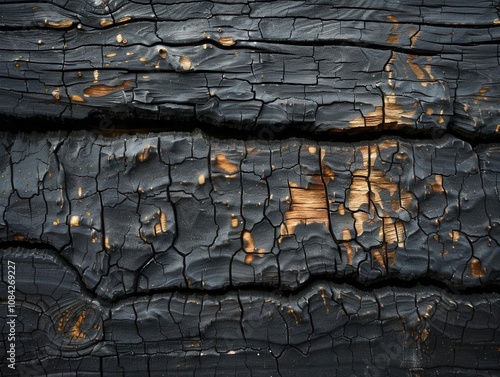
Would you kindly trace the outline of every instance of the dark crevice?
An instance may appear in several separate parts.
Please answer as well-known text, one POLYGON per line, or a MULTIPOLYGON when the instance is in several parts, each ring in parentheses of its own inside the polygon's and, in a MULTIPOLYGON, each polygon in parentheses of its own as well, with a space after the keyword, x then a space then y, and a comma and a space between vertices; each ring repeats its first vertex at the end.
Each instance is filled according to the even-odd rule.
POLYGON ((37 241, 32 241, 28 240, 24 241, 10 240, 12 241, 0 241, 0 250, 3 250, 11 248, 15 249, 16 248, 21 248, 35 251, 40 250, 47 250, 57 254, 60 252, 55 247, 48 243, 37 241))
POLYGON ((117 137, 124 135, 144 134, 166 132, 175 132, 188 133, 199 130, 209 137, 221 140, 239 140, 243 141, 254 140, 270 141, 275 140, 285 140, 294 138, 318 142, 356 143, 381 139, 387 137, 397 137, 409 140, 434 140, 449 135, 467 142, 473 147, 483 144, 500 143, 500 135, 475 134, 457 131, 451 124, 445 129, 438 128, 419 130, 409 127, 401 130, 387 129, 382 125, 375 127, 333 131, 330 129, 326 131, 317 130, 313 124, 268 125, 251 126, 233 125, 216 125, 193 120, 181 120, 171 119, 167 120, 145 119, 140 113, 128 117, 122 116, 109 116, 103 113, 97 113, 85 119, 76 120, 47 118, 38 117, 34 118, 25 118, 22 122, 17 118, 9 116, 0 116, 0 131, 7 132, 14 134, 23 133, 56 132, 69 133, 73 131, 87 131, 99 135, 111 137, 117 137), (139 122, 147 120, 147 127, 141 127, 139 122))
POLYGON ((313 47, 343 46, 344 47, 358 47, 366 49, 389 51, 411 55, 430 56, 438 56, 442 53, 439 51, 435 51, 411 48, 400 47, 387 44, 379 44, 361 41, 343 40, 305 40, 303 41, 278 39, 280 40, 250 41, 242 41, 237 43, 233 48, 249 47, 254 46, 264 46, 269 45, 268 49, 271 50, 274 45, 296 46, 313 47))
POLYGON ((403 280, 396 278, 383 278, 377 281, 365 284, 352 277, 335 278, 331 275, 326 274, 324 275, 316 275, 298 287, 293 289, 250 283, 239 286, 232 286, 221 289, 211 289, 173 288, 155 289, 147 291, 122 295, 112 298, 109 302, 114 303, 128 299, 134 299, 159 294, 167 294, 176 293, 182 295, 201 295, 222 296, 231 292, 246 293, 254 293, 274 295, 286 298, 286 297, 299 295, 303 292, 307 291, 317 285, 326 284, 332 284, 336 286, 344 286, 356 289, 362 292, 372 292, 388 288, 391 289, 399 289, 427 293, 431 290, 441 291, 448 295, 464 296, 485 295, 500 295, 500 283, 491 283, 487 285, 474 287, 461 287, 453 285, 449 285, 442 281, 431 277, 422 277, 411 280, 403 280))

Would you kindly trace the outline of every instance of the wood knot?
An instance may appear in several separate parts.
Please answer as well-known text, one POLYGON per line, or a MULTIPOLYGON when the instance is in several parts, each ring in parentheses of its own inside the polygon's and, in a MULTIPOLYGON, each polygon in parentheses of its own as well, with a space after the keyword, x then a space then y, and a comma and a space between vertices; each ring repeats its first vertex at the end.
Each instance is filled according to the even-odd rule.
POLYGON ((48 332, 52 341, 60 346, 62 350, 71 350, 80 349, 101 339, 103 335, 103 324, 101 311, 96 305, 89 302, 80 302, 69 304, 64 307, 58 308, 48 313, 51 323, 50 329, 48 332))

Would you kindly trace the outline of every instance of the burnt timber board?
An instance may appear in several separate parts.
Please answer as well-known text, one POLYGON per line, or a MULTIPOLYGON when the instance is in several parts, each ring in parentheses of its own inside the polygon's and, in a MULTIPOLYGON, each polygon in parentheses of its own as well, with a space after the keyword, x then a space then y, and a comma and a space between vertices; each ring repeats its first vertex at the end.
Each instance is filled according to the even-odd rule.
POLYGON ((439 376, 500 376, 500 204, 499 1, 379 1, 236 1, 16 0, 0 3, 0 143, 1 375, 10 376, 439 376))

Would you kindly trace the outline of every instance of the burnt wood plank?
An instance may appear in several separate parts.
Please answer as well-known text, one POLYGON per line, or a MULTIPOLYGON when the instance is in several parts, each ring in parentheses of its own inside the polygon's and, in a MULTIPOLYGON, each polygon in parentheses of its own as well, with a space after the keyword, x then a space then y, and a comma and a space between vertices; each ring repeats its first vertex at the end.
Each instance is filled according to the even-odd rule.
POLYGON ((267 142, 259 141, 219 140, 197 133, 167 133, 123 136, 111 138, 83 131, 75 133, 2 134, 0 197, 0 241, 31 241, 48 243, 79 271, 86 287, 104 298, 115 299, 131 294, 167 289, 193 289, 216 290, 250 286, 294 291, 315 278, 348 279, 367 285, 391 279, 403 281, 431 279, 452 289, 497 287, 500 279, 498 177, 500 173, 500 151, 496 143, 476 147, 451 136, 433 140, 406 140, 394 137, 355 143, 313 142, 300 139, 267 142))
POLYGON ((112 0, 106 2, 81 0, 0 1, 0 355, 2 376, 412 376, 500 376, 499 145, 499 58, 500 2, 493 1, 400 0, 371 3, 361 0, 268 1, 112 0), (280 132, 281 141, 253 141, 249 137, 273 139, 280 132), (74 127, 94 130, 69 133, 74 127))
MULTIPOLYGON (((491 376, 499 374, 500 318, 500 298, 497 293, 464 295, 455 295, 434 287, 417 286, 412 290, 389 287, 366 291, 321 280, 291 295, 252 289, 213 294, 205 292, 167 292, 136 296, 114 302, 102 301, 85 288, 74 268, 70 266, 53 250, 9 248, 1 250, 2 266, 9 260, 16 265, 18 341, 16 371, 2 364, 2 376, 54 376, 62 374, 72 376, 133 376, 138 374, 178 376, 302 376, 311 372, 320 376, 452 376, 491 376)), ((0 323, 5 335, 6 317, 2 316, 0 323)), ((2 355, 7 352, 3 341, 0 347, 2 355)))
POLYGON ((498 3, 489 1, 433 1, 407 0, 396 2, 383 1, 371 10, 362 0, 336 2, 334 7, 329 1, 246 1, 242 3, 169 1, 132 2, 120 0, 103 3, 79 0, 36 2, 15 0, 0 5, 0 38, 3 42, 0 51, 0 114, 21 117, 48 117, 52 119, 86 119, 89 115, 112 117, 146 116, 161 120, 187 120, 246 129, 260 128, 278 124, 311 132, 346 132, 399 130, 406 133, 450 129, 473 137, 497 134, 499 103, 499 26, 498 3))

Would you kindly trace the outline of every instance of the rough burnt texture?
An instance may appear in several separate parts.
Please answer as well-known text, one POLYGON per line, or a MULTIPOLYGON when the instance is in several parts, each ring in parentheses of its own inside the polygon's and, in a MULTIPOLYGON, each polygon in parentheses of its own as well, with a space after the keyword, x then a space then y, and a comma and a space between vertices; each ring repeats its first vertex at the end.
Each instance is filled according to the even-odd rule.
POLYGON ((376 6, 365 1, 135 1, 51 0, 36 2, 14 0, 0 3, 0 281, 1 376, 409 376, 500 376, 500 144, 496 143, 500 127, 499 1, 379 1, 376 6), (10 367, 12 325, 11 306, 16 314, 15 370, 10 367), (15 266, 15 306, 10 300, 15 266), (254 136, 281 140, 249 140, 254 136))
POLYGON ((43 250, 5 249, 2 258, 15 262, 22 279, 17 282, 23 304, 19 311, 19 320, 23 328, 19 341, 18 368, 20 375, 46 375, 55 375, 113 376, 154 375, 247 376, 302 376, 311 373, 320 376, 353 376, 362 375, 389 376, 497 375, 499 360, 500 297, 496 295, 472 295, 461 297, 431 287, 416 287, 411 291, 400 288, 382 288, 367 292, 348 286, 319 280, 299 292, 285 296, 281 294, 250 289, 214 294, 199 292, 173 292, 138 295, 113 302, 105 302, 84 288, 77 273, 63 261, 57 253, 43 250))
POLYGON ((114 299, 127 295, 163 289, 187 288, 217 290, 246 286, 295 290, 317 276, 341 278, 346 277, 367 284, 390 278, 406 280, 428 277, 451 287, 461 288, 494 285, 500 282, 500 255, 497 251, 500 240, 500 204, 498 200, 500 165, 499 147, 486 146, 474 149, 468 144, 452 137, 431 141, 404 141, 396 138, 348 144, 318 143, 295 140, 268 142, 221 141, 207 138, 200 134, 168 134, 102 138, 86 132, 66 134, 2 135, 0 170, 4 179, 0 189, 2 204, 0 208, 1 236, 4 240, 42 241, 55 247, 63 258, 77 269, 87 287, 103 298, 114 299))
POLYGON ((22 367, 41 365, 46 370, 127 375, 143 370, 153 374, 162 370, 190 376, 199 367, 201 375, 239 373, 302 375, 311 368, 327 376, 336 368, 339 375, 358 375, 364 371, 383 371, 392 375, 440 375, 439 371, 498 370, 500 339, 500 296, 493 292, 500 279, 498 248, 500 150, 495 146, 473 147, 451 136, 432 141, 405 141, 397 138, 355 143, 316 143, 299 140, 268 142, 221 141, 198 134, 171 133, 105 138, 86 132, 63 134, 2 134, 1 237, 7 244, 30 241, 49 246, 54 250, 5 249, 4 259, 15 261, 18 268, 22 328, 22 367), (412 282, 411 288, 361 288, 387 279, 412 282), (489 289, 489 294, 470 293, 461 297, 461 289, 489 289), (432 282, 442 287, 421 286, 418 281, 432 282), (41 314, 37 326, 32 320, 41 314))
POLYGON ((327 1, 252 1, 238 2, 216 1, 109 1, 57 0, 37 2, 15 0, 0 4, 1 21, 0 74, 3 78, 0 90, 0 112, 20 117, 43 116, 65 119, 79 119, 98 114, 127 116, 137 114, 154 119, 198 120, 205 123, 245 128, 284 124, 314 132, 379 129, 384 130, 426 131, 451 129, 465 134, 490 135, 499 133, 498 108, 500 75, 498 41, 500 36, 499 1, 460 1, 428 0, 382 1, 373 9, 363 0, 327 1))

